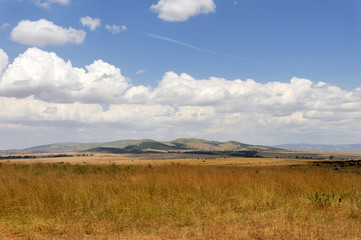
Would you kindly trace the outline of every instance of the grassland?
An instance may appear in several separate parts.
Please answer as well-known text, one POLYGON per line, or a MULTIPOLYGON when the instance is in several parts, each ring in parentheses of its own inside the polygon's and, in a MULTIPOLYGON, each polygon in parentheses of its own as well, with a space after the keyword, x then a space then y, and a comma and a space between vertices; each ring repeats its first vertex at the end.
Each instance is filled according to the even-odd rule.
POLYGON ((163 163, 130 164, 66 164, 44 163, 27 164, 21 163, 0 163, 0 239, 361 239, 361 169, 359 165, 337 168, 326 165, 314 166, 310 164, 296 165, 270 165, 244 167, 227 164, 207 164, 203 160, 193 165, 170 160, 163 163))

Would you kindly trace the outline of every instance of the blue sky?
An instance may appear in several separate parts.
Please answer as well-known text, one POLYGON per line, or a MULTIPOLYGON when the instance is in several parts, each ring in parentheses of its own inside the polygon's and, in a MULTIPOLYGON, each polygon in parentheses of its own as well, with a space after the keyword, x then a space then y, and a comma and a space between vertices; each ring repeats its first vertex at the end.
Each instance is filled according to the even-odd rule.
POLYGON ((323 143, 351 143, 360 142, 361 90, 361 0, 156 0, 152 1, 138 0, 107 1, 89 0, 0 0, 0 48, 4 59, 0 67, 0 97, 4 106, 28 104, 29 108, 19 108, 20 116, 0 117, 0 149, 23 147, 61 141, 99 141, 129 138, 150 138, 164 140, 180 137, 200 137, 217 140, 236 140, 248 143, 269 144, 306 142, 323 143), (101 106, 102 110, 92 114, 80 109, 82 117, 64 116, 60 109, 74 109, 75 104, 85 104, 87 109, 101 106), (154 112, 141 120, 132 110, 154 112), (52 60, 72 63, 70 69, 62 63, 51 65, 52 60), (102 60, 94 65, 94 74, 90 76, 88 67, 97 60, 102 60), (127 109, 133 109, 125 115, 131 116, 128 120, 120 117, 127 109), (65 90, 73 87, 79 92, 70 93, 65 90), (43 105, 44 110, 34 109, 34 105, 43 105), (27 136, 22 143, 18 141, 19 136, 27 136), (49 109, 54 109, 53 116, 49 117, 49 109), (38 64, 35 68, 31 66, 34 61, 38 64), (132 117, 140 120, 136 124, 132 117), (96 133, 91 137, 88 131, 96 133), (336 108, 328 108, 330 103, 336 108), (32 117, 27 119, 29 112, 32 117))

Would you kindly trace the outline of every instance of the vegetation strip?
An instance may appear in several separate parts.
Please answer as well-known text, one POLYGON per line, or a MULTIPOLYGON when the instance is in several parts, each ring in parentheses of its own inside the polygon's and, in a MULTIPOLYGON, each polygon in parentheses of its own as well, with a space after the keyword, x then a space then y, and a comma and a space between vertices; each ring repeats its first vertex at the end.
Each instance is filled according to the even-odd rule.
POLYGON ((57 158, 70 157, 74 157, 74 155, 64 154, 54 154, 50 155, 16 155, 0 156, 0 160, 18 159, 27 159, 44 158, 57 158))

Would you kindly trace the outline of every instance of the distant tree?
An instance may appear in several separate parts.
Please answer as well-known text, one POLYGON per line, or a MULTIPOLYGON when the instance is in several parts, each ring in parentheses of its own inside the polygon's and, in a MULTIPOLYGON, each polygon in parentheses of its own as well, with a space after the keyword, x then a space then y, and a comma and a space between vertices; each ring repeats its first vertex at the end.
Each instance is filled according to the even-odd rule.
POLYGON ((333 160, 334 158, 334 156, 329 156, 329 160, 333 160))

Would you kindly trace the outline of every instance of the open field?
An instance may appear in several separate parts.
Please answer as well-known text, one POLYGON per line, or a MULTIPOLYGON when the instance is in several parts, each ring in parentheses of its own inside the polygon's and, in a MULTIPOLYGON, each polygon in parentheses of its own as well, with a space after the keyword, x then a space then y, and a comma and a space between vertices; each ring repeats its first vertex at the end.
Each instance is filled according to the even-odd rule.
POLYGON ((283 159, 211 159, 157 160, 153 161, 124 159, 113 164, 113 155, 94 156, 78 159, 79 164, 39 163, 27 164, 2 161, 0 165, 0 239, 361 239, 361 167, 359 162, 331 163, 307 163, 311 160, 283 159), (82 159, 86 159, 89 163, 91 158, 103 157, 103 162, 112 164, 84 164, 82 159))
MULTIPOLYGON (((262 158, 256 158, 234 157, 218 155, 206 154, 171 153, 164 152, 162 153, 124 153, 120 154, 104 153, 81 153, 77 152, 61 153, 41 153, 19 154, 17 156, 32 156, 33 158, 0 160, 0 162, 25 163, 55 163, 86 164, 144 164, 155 164, 178 163, 196 165, 227 165, 252 166, 288 165, 297 164, 305 164, 314 161, 319 161, 328 160, 332 156, 334 160, 339 159, 345 160, 350 159, 361 159, 361 152, 332 152, 298 151, 272 151, 270 152, 265 151, 257 153, 262 158), (66 157, 51 157, 54 156, 58 156, 60 155, 66 155, 66 157)), ((2 154, 0 157, 13 156, 15 155, 2 154)))
POLYGON ((209 155, 171 154, 155 154, 151 153, 139 154, 119 154, 97 153, 91 155, 81 156, 77 156, 77 153, 68 153, 70 157, 50 157, 46 154, 34 154, 38 157, 42 155, 45 156, 40 158, 20 159, 12 159, 2 162, 13 163, 22 163, 26 164, 43 163, 79 164, 102 164, 139 165, 148 165, 146 164, 161 165, 175 163, 193 165, 227 165, 250 166, 279 165, 302 164, 310 162, 310 160, 305 160, 286 158, 251 158, 229 157, 221 157, 209 155))

